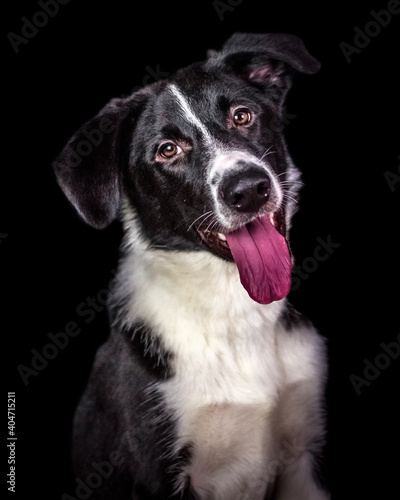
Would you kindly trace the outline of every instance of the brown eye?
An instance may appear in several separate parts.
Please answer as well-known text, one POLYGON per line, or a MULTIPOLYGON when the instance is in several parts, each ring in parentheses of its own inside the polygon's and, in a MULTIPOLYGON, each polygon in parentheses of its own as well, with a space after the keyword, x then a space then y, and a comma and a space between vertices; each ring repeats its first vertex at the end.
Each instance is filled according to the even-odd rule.
POLYGON ((161 145, 158 151, 158 153, 162 158, 166 159, 170 159, 179 154, 182 152, 182 149, 174 143, 172 142, 168 142, 161 145))
POLYGON ((243 126, 247 125, 251 122, 252 116, 250 112, 247 108, 240 108, 235 111, 233 115, 233 120, 236 126, 243 126))

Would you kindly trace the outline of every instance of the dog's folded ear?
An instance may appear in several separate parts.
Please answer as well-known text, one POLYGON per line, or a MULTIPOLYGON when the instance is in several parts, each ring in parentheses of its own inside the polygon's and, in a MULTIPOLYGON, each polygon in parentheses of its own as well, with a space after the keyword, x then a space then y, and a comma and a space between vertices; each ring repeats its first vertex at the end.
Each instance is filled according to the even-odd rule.
POLYGON ((229 68, 242 78, 258 86, 275 90, 275 96, 278 100, 282 99, 290 87, 292 75, 295 71, 310 74, 316 73, 320 67, 320 63, 310 55, 302 41, 296 36, 288 34, 257 34, 235 33, 226 42, 223 46, 221 52, 209 52, 211 59, 222 61, 229 68))
POLYGON ((81 127, 72 137, 52 165, 54 169, 59 184, 68 198, 86 222, 96 228, 103 228, 110 224, 119 214, 122 165, 126 162, 129 154, 129 144, 137 111, 145 98, 143 91, 126 98, 114 98, 96 116, 81 127))

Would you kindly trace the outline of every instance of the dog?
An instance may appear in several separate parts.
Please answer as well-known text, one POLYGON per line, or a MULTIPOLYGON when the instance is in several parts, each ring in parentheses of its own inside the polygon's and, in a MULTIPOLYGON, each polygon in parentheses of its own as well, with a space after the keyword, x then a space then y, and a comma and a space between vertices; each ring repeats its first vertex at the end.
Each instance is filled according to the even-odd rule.
POLYGON ((91 499, 325 500, 330 497, 316 477, 316 464, 323 450, 325 429, 324 394, 327 367, 325 341, 312 326, 286 299, 291 287, 292 256, 287 239, 302 177, 290 158, 282 132, 283 103, 296 74, 315 74, 320 66, 297 37, 289 34, 234 34, 218 50, 209 50, 206 60, 191 65, 124 98, 114 98, 98 114, 76 132, 53 164, 59 185, 84 220, 96 228, 104 228, 116 219, 121 220, 124 233, 120 261, 109 298, 110 337, 97 353, 90 379, 74 418, 73 461, 83 497, 89 490, 91 499))

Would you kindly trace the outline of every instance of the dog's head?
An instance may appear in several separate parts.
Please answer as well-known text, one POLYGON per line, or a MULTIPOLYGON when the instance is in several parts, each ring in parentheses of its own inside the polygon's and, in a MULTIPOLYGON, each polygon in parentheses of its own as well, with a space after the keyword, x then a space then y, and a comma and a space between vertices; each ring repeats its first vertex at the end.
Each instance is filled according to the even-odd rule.
POLYGON ((289 159, 282 134, 281 117, 283 102, 295 72, 316 73, 320 64, 311 56, 297 37, 284 34, 235 34, 225 44, 220 52, 210 51, 208 59, 178 71, 167 79, 148 86, 126 98, 114 99, 72 137, 54 164, 58 180, 63 190, 83 218, 94 227, 103 228, 116 218, 129 219, 149 246, 170 250, 208 251, 225 260, 236 261, 243 284, 253 298, 263 304, 285 297, 290 289, 291 261, 285 238, 293 207, 291 202, 299 184, 297 172, 289 159))

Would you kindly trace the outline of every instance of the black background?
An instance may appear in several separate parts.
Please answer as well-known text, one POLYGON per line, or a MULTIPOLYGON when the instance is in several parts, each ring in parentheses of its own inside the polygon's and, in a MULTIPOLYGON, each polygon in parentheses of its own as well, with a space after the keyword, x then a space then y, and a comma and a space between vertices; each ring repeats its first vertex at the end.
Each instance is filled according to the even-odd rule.
MULTIPOLYGON (((297 264, 313 269, 290 296, 292 302, 311 319, 329 342, 329 382, 327 387, 328 443, 325 462, 327 479, 335 499, 396 498, 399 490, 399 356, 357 395, 349 377, 354 374, 364 378, 365 358, 372 363, 382 351, 380 343, 395 342, 399 333, 398 212, 399 182, 390 187, 384 172, 399 175, 399 13, 392 20, 347 62, 340 46, 343 41, 354 46, 355 26, 364 31, 373 17, 369 11, 387 9, 387 0, 358 2, 298 2, 245 0, 218 15, 212 0, 188 2, 108 2, 71 0, 15 53, 6 34, 21 34, 23 16, 30 20, 41 8, 36 1, 13 3, 2 33, 7 66, 3 70, 3 130, 6 134, 1 172, 8 178, 1 182, 0 256, 2 301, 1 326, 5 349, 7 391, 16 391, 17 492, 9 497, 56 499, 67 493, 74 496, 74 479, 69 472, 69 452, 72 415, 88 376, 95 351, 108 335, 107 312, 95 312, 92 322, 76 313, 79 305, 106 288, 116 264, 121 231, 118 223, 103 231, 95 231, 80 220, 56 184, 50 164, 73 132, 113 97, 129 94, 133 88, 154 80, 151 71, 167 73, 205 57, 207 48, 218 48, 234 32, 288 32, 300 36, 323 67, 317 75, 298 78, 286 104, 291 117, 285 131, 291 154, 304 175, 305 185, 292 233, 292 245, 297 264), (18 365, 30 366, 32 349, 43 350, 49 332, 58 333, 72 320, 82 331, 25 386, 17 370, 18 365), (340 244, 324 262, 311 261, 319 239, 340 244)), ((7 466, 3 471, 3 487, 6 491, 7 466)), ((4 424, 6 428, 4 392, 4 424)))

